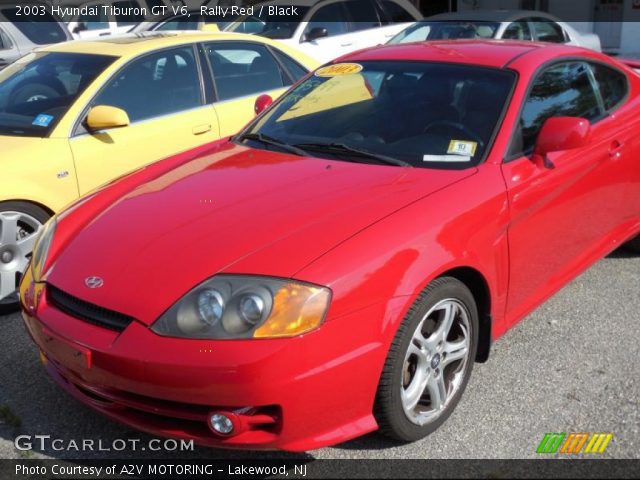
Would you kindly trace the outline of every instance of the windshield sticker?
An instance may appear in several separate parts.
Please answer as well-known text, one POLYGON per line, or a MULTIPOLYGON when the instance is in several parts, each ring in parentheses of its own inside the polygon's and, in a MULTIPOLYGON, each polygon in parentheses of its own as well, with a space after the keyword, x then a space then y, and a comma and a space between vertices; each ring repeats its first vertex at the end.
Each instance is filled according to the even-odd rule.
POLYGON ((347 75, 356 74, 362 71, 363 69, 362 65, 354 63, 340 63, 336 64, 330 65, 320 68, 314 74, 319 77, 334 77, 343 75, 347 75))
POLYGON ((465 156, 474 156, 477 146, 477 142, 457 140, 451 140, 448 148, 447 153, 450 154, 465 156))
POLYGON ((467 156, 455 154, 453 155, 423 155, 423 162, 467 162, 471 161, 471 156, 467 156))
POLYGON ((50 115, 42 114, 38 114, 35 118, 32 123, 32 125, 42 127, 48 127, 54 119, 54 117, 50 115))

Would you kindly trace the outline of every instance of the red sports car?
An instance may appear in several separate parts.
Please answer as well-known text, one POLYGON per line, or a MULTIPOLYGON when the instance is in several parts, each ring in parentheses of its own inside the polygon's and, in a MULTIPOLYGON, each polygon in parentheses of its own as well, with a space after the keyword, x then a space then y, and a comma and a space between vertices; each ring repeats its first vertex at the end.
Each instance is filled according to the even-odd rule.
POLYGON ((430 433, 445 421, 460 400, 474 363, 487 360, 491 343, 587 267, 624 243, 640 250, 640 77, 628 66, 589 50, 540 44, 460 41, 400 45, 364 50, 342 58, 306 77, 235 137, 172 157, 124 178, 81 200, 46 225, 20 289, 25 322, 50 375, 76 398, 105 415, 152 434, 188 438, 209 446, 306 450, 339 443, 377 429, 400 441, 413 441, 430 433))

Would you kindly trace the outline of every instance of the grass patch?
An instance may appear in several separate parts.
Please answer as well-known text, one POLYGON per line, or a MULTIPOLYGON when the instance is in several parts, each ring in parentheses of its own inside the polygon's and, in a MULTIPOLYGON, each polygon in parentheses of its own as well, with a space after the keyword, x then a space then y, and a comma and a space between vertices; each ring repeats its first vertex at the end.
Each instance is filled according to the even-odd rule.
POLYGON ((12 427, 17 428, 21 426, 21 419, 11 410, 9 406, 5 405, 0 405, 0 425, 4 424, 12 427))

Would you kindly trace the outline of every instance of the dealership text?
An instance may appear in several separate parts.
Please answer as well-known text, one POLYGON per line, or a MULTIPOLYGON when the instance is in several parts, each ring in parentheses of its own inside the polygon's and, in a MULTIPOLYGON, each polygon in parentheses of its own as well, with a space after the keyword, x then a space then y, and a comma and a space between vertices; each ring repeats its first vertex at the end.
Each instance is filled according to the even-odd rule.
MULTIPOLYGON (((217 466, 210 464, 125 464, 106 466, 93 466, 63 465, 55 464, 49 468, 41 465, 36 466, 17 464, 15 468, 15 476, 22 475, 84 476, 118 475, 122 476, 127 475, 137 476, 144 475, 159 475, 163 476, 170 475, 185 476, 203 475, 212 476, 223 472, 229 475, 255 475, 264 476, 273 475, 288 476, 287 466, 263 466, 229 465, 226 469, 222 469, 217 466)), ((306 476, 306 465, 295 465, 293 472, 298 476, 306 476)))

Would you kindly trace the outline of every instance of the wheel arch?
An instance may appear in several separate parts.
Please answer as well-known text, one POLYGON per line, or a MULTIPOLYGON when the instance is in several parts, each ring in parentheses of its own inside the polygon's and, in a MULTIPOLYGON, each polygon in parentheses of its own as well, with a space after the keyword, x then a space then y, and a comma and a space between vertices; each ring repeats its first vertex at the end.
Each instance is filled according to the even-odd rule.
POLYGON ((471 292, 475 300, 478 307, 479 319, 479 328, 478 347, 476 355, 476 362, 483 363, 487 361, 489 357, 491 342, 492 317, 491 312, 491 294, 489 285, 483 274, 475 268, 464 266, 452 268, 439 274, 437 278, 446 277, 451 277, 455 278, 464 284, 471 292))
POLYGON ((51 216, 53 216, 55 212, 53 209, 42 203, 38 201, 28 199, 18 198, 13 199, 8 199, 0 200, 0 206, 6 203, 14 202, 18 202, 30 204, 40 208, 46 212, 51 216))

